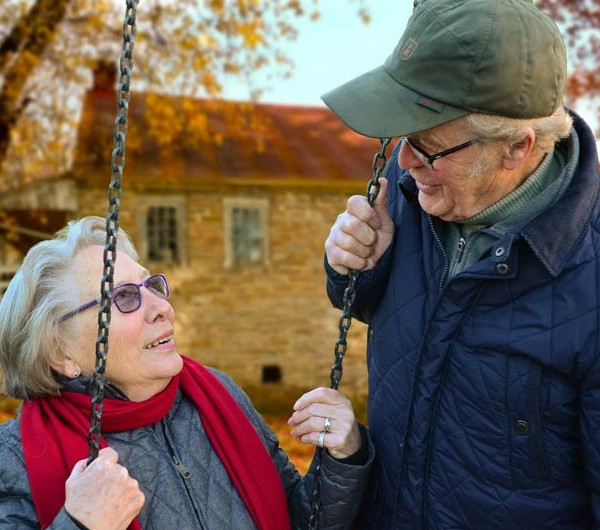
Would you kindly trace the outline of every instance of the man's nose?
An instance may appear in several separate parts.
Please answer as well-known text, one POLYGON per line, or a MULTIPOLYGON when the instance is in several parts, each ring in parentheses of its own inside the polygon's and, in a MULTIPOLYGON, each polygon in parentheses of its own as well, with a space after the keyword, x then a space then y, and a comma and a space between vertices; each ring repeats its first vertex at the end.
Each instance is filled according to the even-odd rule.
POLYGON ((424 164, 420 158, 416 154, 406 141, 402 141, 400 151, 398 155, 398 164, 401 169, 406 170, 414 168, 423 166, 424 164))

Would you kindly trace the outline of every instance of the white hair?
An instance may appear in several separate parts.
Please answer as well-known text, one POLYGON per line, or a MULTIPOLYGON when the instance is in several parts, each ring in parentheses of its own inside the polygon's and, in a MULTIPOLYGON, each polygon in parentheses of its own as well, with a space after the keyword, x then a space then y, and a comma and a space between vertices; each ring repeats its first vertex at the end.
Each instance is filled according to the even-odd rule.
MULTIPOLYGON (((99 217, 89 216, 68 223, 66 227, 58 231, 52 239, 40 242, 30 249, 8 287, 0 302, 0 369, 3 375, 2 390, 7 396, 24 399, 57 394, 60 386, 51 367, 51 362, 68 356, 68 341, 64 331, 69 322, 60 323, 60 317, 72 309, 75 296, 71 279, 73 275, 72 262, 77 253, 84 248, 94 245, 106 245, 106 220, 99 217)), ((127 253, 136 263, 139 258, 132 241, 121 228, 117 234, 117 251, 127 253)))
POLYGON ((539 152, 544 153, 550 152, 558 141, 569 136, 572 126, 572 119, 563 106, 559 106, 553 114, 546 117, 531 119, 517 119, 485 114, 472 113, 458 120, 462 122, 473 136, 477 137, 483 143, 491 143, 498 142, 505 145, 505 153, 507 153, 513 145, 523 140, 529 128, 535 132, 535 143, 533 148, 539 152))

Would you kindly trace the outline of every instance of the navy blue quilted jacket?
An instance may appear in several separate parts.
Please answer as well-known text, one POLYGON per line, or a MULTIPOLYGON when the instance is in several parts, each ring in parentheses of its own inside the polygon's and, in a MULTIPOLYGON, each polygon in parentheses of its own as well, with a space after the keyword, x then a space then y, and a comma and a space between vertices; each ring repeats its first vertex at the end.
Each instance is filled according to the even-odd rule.
MULTIPOLYGON (((397 167, 397 149, 388 166, 390 212, 396 224, 396 239, 375 269, 359 274, 354 316, 368 323, 369 425, 377 456, 370 494, 362 510, 360 529, 447 530, 567 530, 600 528, 600 297, 599 172, 595 140, 587 125, 576 116, 575 125, 580 144, 579 160, 571 185, 551 209, 497 241, 486 256, 442 286, 448 263, 439 237, 442 222, 425 214, 417 202, 412 179, 397 167)), ((339 308, 346 279, 327 266, 329 298, 339 308)))

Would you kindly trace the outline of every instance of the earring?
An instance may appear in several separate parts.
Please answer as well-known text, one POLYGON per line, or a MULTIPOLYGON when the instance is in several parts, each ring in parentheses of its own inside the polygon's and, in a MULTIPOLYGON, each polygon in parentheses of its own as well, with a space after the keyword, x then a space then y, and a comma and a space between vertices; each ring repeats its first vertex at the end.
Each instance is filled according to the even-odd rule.
POLYGON ((72 374, 72 378, 74 379, 78 378, 81 374, 81 370, 80 369, 76 369, 72 374))

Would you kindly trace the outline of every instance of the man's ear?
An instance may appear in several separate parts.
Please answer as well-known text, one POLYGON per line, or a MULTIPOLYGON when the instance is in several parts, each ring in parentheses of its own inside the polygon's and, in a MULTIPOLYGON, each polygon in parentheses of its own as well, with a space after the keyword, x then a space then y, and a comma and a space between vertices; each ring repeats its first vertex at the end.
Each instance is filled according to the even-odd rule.
POLYGON ((514 170, 526 164, 533 150, 535 143, 535 132, 530 128, 523 139, 515 143, 510 146, 508 152, 503 161, 503 168, 509 170, 514 170))

